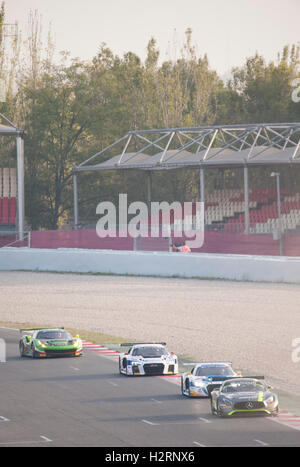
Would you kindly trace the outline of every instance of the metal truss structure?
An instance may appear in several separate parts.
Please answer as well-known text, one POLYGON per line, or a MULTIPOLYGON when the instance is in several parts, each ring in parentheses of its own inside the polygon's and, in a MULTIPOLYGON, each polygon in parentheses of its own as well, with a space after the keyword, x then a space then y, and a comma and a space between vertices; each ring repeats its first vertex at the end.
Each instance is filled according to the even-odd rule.
POLYGON ((205 189, 204 168, 209 167, 244 167, 245 217, 245 229, 248 233, 249 225, 249 206, 248 167, 253 166, 267 166, 300 164, 300 123, 267 123, 228 125, 218 125, 182 128, 152 129, 130 131, 124 136, 80 164, 73 169, 74 179, 74 209, 75 227, 78 223, 78 210, 77 177, 80 172, 114 170, 142 170, 148 173, 148 201, 151 201, 151 173, 158 170, 186 168, 200 168, 200 185, 201 201, 205 202, 205 189))
POLYGON ((300 163, 300 123, 262 124, 233 125, 163 129, 130 131, 128 134, 89 158, 74 168, 74 172, 98 170, 134 169, 147 170, 160 170, 180 167, 265 165, 278 164, 300 163), (99 161, 100 156, 112 155, 112 151, 120 147, 120 153, 103 162, 99 161))

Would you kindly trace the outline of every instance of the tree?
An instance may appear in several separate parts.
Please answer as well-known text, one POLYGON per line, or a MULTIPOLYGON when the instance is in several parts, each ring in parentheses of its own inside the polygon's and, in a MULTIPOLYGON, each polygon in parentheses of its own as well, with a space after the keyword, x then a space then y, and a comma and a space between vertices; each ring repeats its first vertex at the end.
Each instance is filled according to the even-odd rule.
POLYGON ((25 130, 27 134, 26 145, 28 172, 31 176, 27 183, 32 187, 28 194, 28 213, 34 228, 41 222, 45 227, 56 229, 60 224, 67 209, 70 205, 70 185, 73 167, 80 159, 81 146, 88 136, 87 131, 91 123, 92 117, 90 110, 95 100, 93 90, 89 86, 89 77, 83 64, 79 62, 68 67, 62 66, 56 66, 41 75, 38 82, 33 87, 29 86, 22 88, 28 108, 25 130))

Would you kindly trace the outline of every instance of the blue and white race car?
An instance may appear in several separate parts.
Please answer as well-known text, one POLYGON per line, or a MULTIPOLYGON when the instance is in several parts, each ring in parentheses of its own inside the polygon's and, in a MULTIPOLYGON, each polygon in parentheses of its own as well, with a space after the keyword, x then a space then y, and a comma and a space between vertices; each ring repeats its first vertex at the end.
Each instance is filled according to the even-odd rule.
POLYGON ((119 372, 128 376, 147 375, 174 375, 178 373, 178 359, 176 355, 171 352, 168 352, 165 347, 166 343, 133 343, 131 344, 122 344, 120 345, 130 347, 128 351, 119 355, 119 372))
POLYGON ((187 366, 194 365, 192 370, 183 374, 181 378, 181 389, 182 395, 189 397, 210 397, 211 392, 222 385, 224 381, 233 377, 237 377, 241 376, 240 371, 233 371, 231 362, 212 362, 210 363, 198 363, 184 364, 187 366))

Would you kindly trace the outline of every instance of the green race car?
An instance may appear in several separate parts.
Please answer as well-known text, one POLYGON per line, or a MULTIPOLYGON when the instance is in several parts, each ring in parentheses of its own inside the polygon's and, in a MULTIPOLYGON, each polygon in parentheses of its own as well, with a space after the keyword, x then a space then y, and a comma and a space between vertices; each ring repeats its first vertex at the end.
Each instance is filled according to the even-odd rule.
POLYGON ((82 349, 83 347, 82 342, 79 336, 74 337, 63 328, 48 328, 46 329, 41 328, 37 329, 22 329, 19 331, 23 334, 19 342, 20 357, 29 356, 33 358, 60 357, 69 356, 73 357, 82 355, 82 349))

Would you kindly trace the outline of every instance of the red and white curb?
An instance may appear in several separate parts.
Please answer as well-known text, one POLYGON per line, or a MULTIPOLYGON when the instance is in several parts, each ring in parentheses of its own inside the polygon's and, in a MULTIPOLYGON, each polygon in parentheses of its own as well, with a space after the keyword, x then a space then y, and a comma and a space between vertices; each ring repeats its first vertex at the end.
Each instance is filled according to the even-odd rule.
POLYGON ((163 378, 165 380, 174 384, 181 385, 181 375, 160 375, 156 377, 163 378))
MULTIPOLYGON (((300 431, 300 415, 296 415, 291 413, 283 410, 279 412, 278 416, 273 418, 273 417, 268 419, 270 420, 283 425, 300 431)), ((87 341, 83 341, 83 349, 95 352, 100 355, 112 359, 118 359, 120 353, 116 350, 111 349, 105 346, 91 343, 87 341)), ((163 378, 163 379, 174 384, 181 385, 181 375, 161 375, 156 377, 163 378)))
POLYGON ((119 354, 119 352, 102 345, 94 344, 90 342, 86 341, 83 341, 83 346, 84 350, 94 351, 95 352, 102 355, 103 356, 113 358, 118 358, 119 354))
POLYGON ((289 427, 300 431, 300 415, 296 415, 291 413, 287 411, 281 410, 283 411, 279 411, 278 417, 270 418, 270 420, 289 427))

